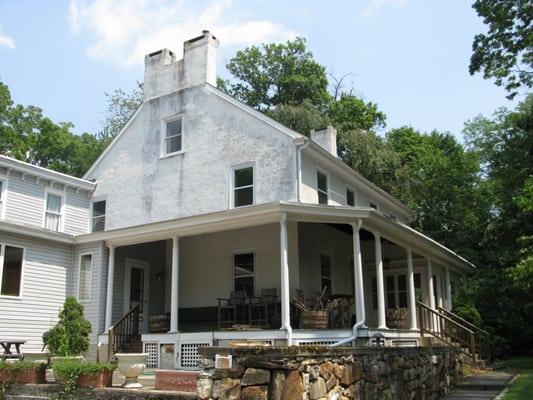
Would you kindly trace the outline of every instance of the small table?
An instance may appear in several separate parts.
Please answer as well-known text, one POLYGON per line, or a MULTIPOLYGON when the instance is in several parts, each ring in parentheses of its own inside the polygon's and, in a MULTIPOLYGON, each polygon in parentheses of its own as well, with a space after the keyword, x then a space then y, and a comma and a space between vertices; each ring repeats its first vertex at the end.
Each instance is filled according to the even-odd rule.
POLYGON ((26 341, 24 340, 18 340, 13 339, 13 340, 9 339, 3 340, 5 339, 0 339, 0 345, 4 350, 4 351, 3 355, 6 356, 10 355, 14 355, 11 351, 11 346, 14 345, 15 347, 16 355, 18 356, 22 356, 22 354, 20 350, 21 345, 26 343, 26 341))

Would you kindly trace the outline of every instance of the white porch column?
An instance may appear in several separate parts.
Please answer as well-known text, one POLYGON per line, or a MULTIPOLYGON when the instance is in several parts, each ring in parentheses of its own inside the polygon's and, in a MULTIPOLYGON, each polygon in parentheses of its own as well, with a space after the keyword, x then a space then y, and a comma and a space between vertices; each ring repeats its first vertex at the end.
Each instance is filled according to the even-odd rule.
POLYGON ((375 248, 376 275, 377 291, 378 320, 378 329, 386 329, 385 300, 384 286, 383 267, 381 237, 379 232, 374 232, 375 248))
POLYGON ((434 290, 433 277, 433 272, 432 263, 430 259, 428 257, 427 262, 428 284, 429 301, 429 305, 431 309, 435 310, 436 309, 435 298, 434 290))
POLYGON ((290 347, 292 344, 292 328, 290 324, 290 303, 289 280, 288 244, 288 238, 287 215, 283 212, 280 224, 280 256, 281 278, 281 310, 282 324, 281 329, 287 331, 287 343, 290 347))
POLYGON ((111 327, 112 323, 112 313, 113 303, 112 305, 113 298, 114 274, 115 246, 111 245, 108 245, 109 251, 108 266, 107 289, 106 302, 105 325, 105 332, 111 327))
POLYGON ((415 287, 414 280, 414 273, 412 251, 410 248, 406 248, 407 256, 408 281, 408 294, 410 321, 410 330, 417 330, 416 301, 415 287))
POLYGON ((361 222, 357 223, 352 223, 353 236, 352 234, 353 241, 354 263, 354 281, 355 289, 356 311, 356 324, 361 322, 364 326, 365 318, 364 291, 363 284, 363 278, 362 261, 360 241, 360 232, 361 222))
POLYGON ((450 270, 449 266, 445 266, 445 274, 446 292, 446 296, 447 300, 446 305, 448 310, 451 311, 452 309, 452 291, 450 275, 450 270))
POLYGON ((170 333, 178 333, 178 313, 179 279, 179 238, 175 235, 172 239, 172 248, 171 289, 171 298, 170 333))

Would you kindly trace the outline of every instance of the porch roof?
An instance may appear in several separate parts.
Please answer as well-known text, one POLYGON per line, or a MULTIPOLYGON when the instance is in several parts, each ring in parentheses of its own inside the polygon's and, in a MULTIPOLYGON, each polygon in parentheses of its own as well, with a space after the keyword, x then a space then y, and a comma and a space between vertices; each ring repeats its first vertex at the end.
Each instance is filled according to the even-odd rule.
POLYGON ((320 205, 289 202, 272 202, 170 220, 135 226, 79 235, 74 238, 75 243, 86 243, 98 241, 105 241, 108 245, 121 246, 166 239, 176 236, 183 237, 249 227, 279 222, 285 212, 289 221, 323 223, 340 223, 348 224, 362 220, 364 229, 380 232, 381 236, 403 247, 409 248, 425 257, 463 269, 476 268, 472 263, 441 244, 404 224, 393 220, 374 208, 320 205))

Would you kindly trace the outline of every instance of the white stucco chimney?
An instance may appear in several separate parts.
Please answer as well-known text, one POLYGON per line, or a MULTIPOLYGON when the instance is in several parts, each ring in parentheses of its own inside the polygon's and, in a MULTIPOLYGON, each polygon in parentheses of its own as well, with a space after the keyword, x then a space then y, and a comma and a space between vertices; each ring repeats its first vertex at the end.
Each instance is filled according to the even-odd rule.
POLYGON ((145 99, 151 99, 181 89, 206 83, 216 86, 216 72, 218 41, 209 31, 203 31, 201 36, 185 41, 183 45, 183 60, 176 60, 176 56, 172 51, 165 49, 153 52, 145 56, 145 68, 143 88, 145 99))
POLYGON ((337 151, 337 130, 332 126, 328 126, 324 129, 315 131, 316 130, 312 130, 310 134, 312 140, 318 144, 334 156, 336 157, 338 156, 337 151))

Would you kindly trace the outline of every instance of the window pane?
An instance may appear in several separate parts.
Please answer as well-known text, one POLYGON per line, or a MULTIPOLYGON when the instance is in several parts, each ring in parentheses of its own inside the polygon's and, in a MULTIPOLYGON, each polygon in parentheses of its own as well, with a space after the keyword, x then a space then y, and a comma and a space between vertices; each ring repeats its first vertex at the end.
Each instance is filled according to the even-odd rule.
POLYGON ((180 135, 164 139, 166 140, 166 153, 168 154, 180 151, 181 149, 181 135, 180 135))
POLYGON ((388 292, 387 295, 387 308, 395 308, 396 306, 395 293, 393 292, 388 292))
POLYGON ((234 207, 238 207, 253 204, 253 187, 247 187, 249 188, 237 189, 234 192, 234 207))
POLYGON ((99 217, 93 218, 92 223, 92 232, 97 232, 104 231, 105 229, 105 216, 103 216, 99 217))
POLYGON ((406 308, 407 308, 407 293, 405 292, 400 292, 399 295, 399 307, 406 308))
POLYGON ((407 290, 406 281, 406 275, 398 275, 398 289, 401 293, 401 291, 405 291, 407 290))
POLYGON ((331 285, 332 287, 332 283, 331 279, 323 278, 321 280, 321 290, 324 290, 325 287, 326 289, 325 293, 327 294, 331 294, 332 290, 331 285))
POLYGON ((0 181, 0 200, 2 200, 2 196, 3 190, 2 192, 3 186, 3 181, 0 181))
POLYGON ((20 295, 22 272, 23 249, 9 246, 5 246, 4 259, 2 278, 2 286, 0 292, 3 295, 16 296, 20 295))
POLYGON ((328 198, 327 194, 322 192, 318 191, 319 204, 328 204, 328 198))
POLYGON ((355 201, 354 192, 350 190, 347 190, 346 196, 347 198, 347 205, 352 206, 356 205, 355 204, 355 201))
POLYGON ((238 187, 253 185, 253 167, 245 167, 247 168, 236 169, 234 172, 235 176, 234 177, 234 182, 235 188, 240 188, 238 187))
POLYGON ((246 275, 253 275, 254 271, 254 253, 248 253, 244 254, 234 254, 234 273, 236 277, 246 275))
POLYGON ((323 191, 327 191, 328 189, 327 176, 324 174, 320 172, 317 172, 317 183, 318 189, 322 190, 323 191))
POLYGON ((253 277, 243 277, 239 278, 235 278, 235 291, 245 291, 248 297, 252 297, 254 294, 254 290, 253 277))
POLYGON ((415 293, 416 301, 422 302, 422 296, 421 281, 421 277, 419 273, 415 273, 414 275, 415 293))
POLYGON ((394 292, 395 290, 394 276, 387 276, 386 279, 386 290, 389 292, 394 292))
POLYGON ((92 270, 92 255, 84 255, 81 257, 80 264, 79 287, 79 300, 90 300, 91 269, 92 270))
POLYGON ((182 133, 182 120, 180 117, 179 119, 167 122, 166 127, 166 137, 174 136, 182 133))
POLYGON ((325 254, 321 254, 320 256, 321 276, 331 278, 331 258, 329 255, 325 254))
POLYGON ((106 201, 105 200, 103 201, 94 202, 93 204, 93 217, 104 216, 106 211, 106 201))
POLYGON ((56 213, 60 213, 61 211, 61 197, 55 195, 49 194, 48 193, 47 200, 47 211, 55 212, 56 213))
POLYGON ((59 229, 60 220, 60 216, 58 215, 47 212, 45 216, 45 229, 49 230, 58 231, 59 229))

